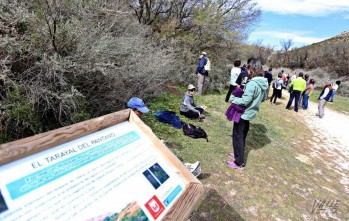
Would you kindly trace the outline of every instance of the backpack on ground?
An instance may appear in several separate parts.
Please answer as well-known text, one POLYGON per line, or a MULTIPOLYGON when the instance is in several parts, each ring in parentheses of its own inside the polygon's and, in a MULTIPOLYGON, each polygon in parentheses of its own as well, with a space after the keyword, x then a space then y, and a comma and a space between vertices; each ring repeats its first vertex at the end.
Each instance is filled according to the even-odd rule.
POLYGON ((201 127, 190 124, 185 123, 183 126, 183 131, 184 135, 191 137, 195 139, 200 138, 205 138, 207 141, 208 143, 208 138, 207 134, 201 127))

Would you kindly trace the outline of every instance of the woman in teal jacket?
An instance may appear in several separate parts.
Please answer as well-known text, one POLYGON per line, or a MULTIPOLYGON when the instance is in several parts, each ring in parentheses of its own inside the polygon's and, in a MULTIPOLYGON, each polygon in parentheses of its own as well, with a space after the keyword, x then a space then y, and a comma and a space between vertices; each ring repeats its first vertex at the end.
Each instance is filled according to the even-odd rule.
POLYGON ((233 148, 234 152, 230 153, 230 156, 235 158, 235 161, 225 161, 231 168, 243 170, 244 166, 244 154, 245 142, 247 134, 249 130, 249 122, 255 118, 257 113, 259 109, 260 104, 267 99, 267 94, 268 82, 266 78, 264 78, 264 72, 261 63, 256 59, 252 59, 247 68, 248 70, 248 74, 253 78, 246 84, 243 96, 240 98, 235 97, 230 101, 235 104, 245 106, 246 108, 245 112, 242 115, 239 123, 234 122, 232 138, 233 148))

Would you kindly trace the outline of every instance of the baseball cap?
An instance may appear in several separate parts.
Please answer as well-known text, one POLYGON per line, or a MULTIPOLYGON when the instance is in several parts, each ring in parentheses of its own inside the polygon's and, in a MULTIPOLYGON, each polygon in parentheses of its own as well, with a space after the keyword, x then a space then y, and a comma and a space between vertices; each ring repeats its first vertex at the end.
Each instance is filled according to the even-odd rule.
POLYGON ((202 55, 206 55, 207 53, 206 52, 202 52, 202 55))
POLYGON ((132 97, 128 102, 127 105, 129 108, 136 109, 141 112, 144 113, 150 112, 149 111, 149 110, 145 105, 142 99, 136 97, 132 97))
POLYGON ((195 86, 193 84, 189 84, 188 86, 188 90, 195 89, 195 86))

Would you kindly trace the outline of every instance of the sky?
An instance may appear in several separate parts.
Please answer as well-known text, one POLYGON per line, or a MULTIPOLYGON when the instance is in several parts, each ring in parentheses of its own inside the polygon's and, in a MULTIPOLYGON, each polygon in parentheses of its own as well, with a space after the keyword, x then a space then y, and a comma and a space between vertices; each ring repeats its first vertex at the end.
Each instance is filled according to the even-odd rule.
POLYGON ((291 39, 293 43, 291 48, 309 45, 338 35, 344 31, 349 31, 349 0, 255 0, 262 12, 261 21, 249 35, 248 42, 251 43, 261 42, 264 46, 271 46, 277 50, 281 48, 281 41, 291 39))

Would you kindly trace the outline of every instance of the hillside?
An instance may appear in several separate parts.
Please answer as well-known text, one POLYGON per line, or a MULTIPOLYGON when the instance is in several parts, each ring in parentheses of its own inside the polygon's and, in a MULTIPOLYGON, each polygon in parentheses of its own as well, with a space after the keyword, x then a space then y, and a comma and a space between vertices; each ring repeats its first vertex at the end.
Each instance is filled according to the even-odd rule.
POLYGON ((320 42, 314 44, 291 50, 287 54, 287 66, 291 68, 303 68, 307 70, 321 68, 334 76, 339 77, 349 77, 349 68, 348 64, 349 56, 349 31, 345 31, 338 35, 320 42))

